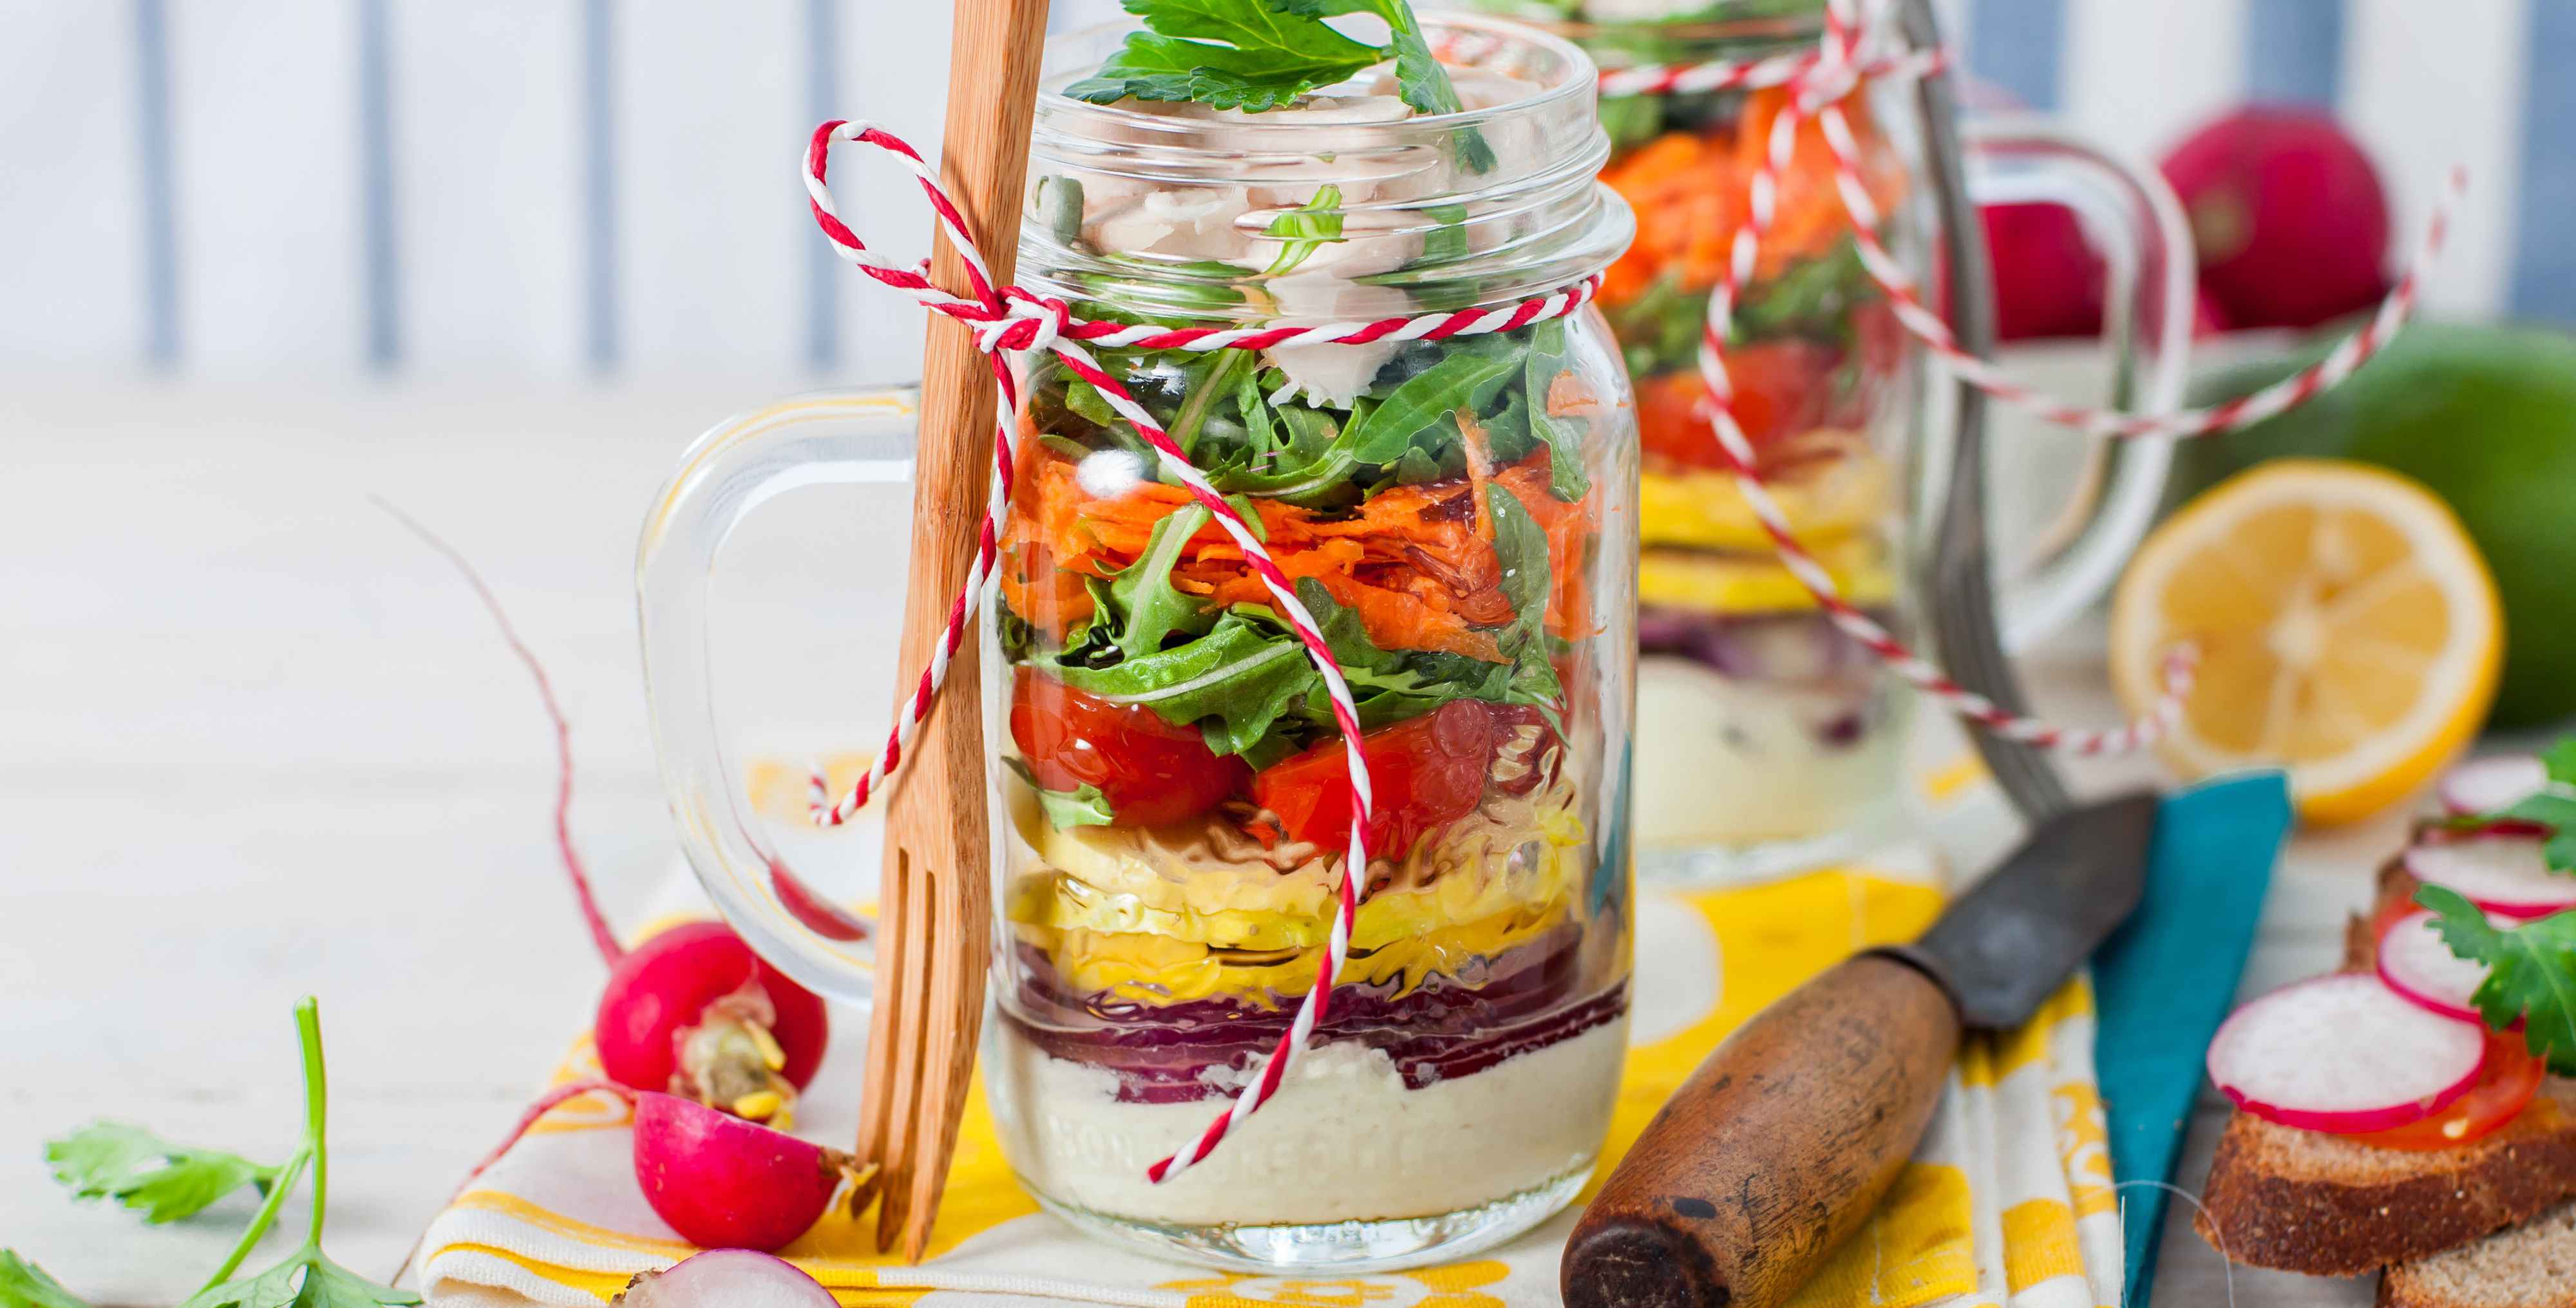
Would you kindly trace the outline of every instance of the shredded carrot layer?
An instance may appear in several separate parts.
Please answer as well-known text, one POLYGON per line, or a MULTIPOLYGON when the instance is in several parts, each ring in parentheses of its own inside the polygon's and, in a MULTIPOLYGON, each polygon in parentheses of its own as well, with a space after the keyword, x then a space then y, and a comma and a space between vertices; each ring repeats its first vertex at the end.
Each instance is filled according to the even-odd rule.
MULTIPOLYGON (((1290 580, 1311 578, 1357 615, 1371 640, 1382 648, 1444 651, 1492 661, 1502 657, 1493 631, 1514 618, 1477 486, 1462 479, 1384 491, 1345 517, 1255 498, 1252 502, 1274 562, 1290 580)), ((1003 540, 1002 591, 1011 608, 1056 639, 1090 618, 1094 606, 1084 579, 1114 577, 1147 549, 1155 524, 1193 502, 1182 488, 1144 482, 1114 497, 1095 497, 1080 485, 1072 463, 1032 441, 1003 540)), ((1568 505, 1550 494, 1545 451, 1491 477, 1516 495, 1548 538, 1552 575, 1546 627, 1560 636, 1589 635, 1582 574, 1586 537, 1593 531, 1589 500, 1568 505)), ((1218 605, 1274 603, 1233 540, 1211 521, 1193 533, 1171 575, 1175 588, 1218 605)))
MULTIPOLYGON (((1637 218, 1637 239, 1606 273, 1600 299, 1613 306, 1641 294, 1668 269, 1678 269, 1685 288, 1713 287, 1726 267, 1734 234, 1749 217, 1749 183, 1767 153, 1772 124, 1788 101, 1785 87, 1755 91, 1732 130, 1666 133, 1613 163, 1600 176, 1630 204, 1637 218)), ((1779 177, 1773 223, 1758 249, 1756 278, 1772 277, 1791 262, 1825 253, 1850 230, 1849 217, 1834 185, 1834 159, 1815 118, 1800 123, 1790 164, 1779 177)), ((1903 167, 1871 128, 1858 94, 1841 102, 1863 151, 1868 189, 1884 210, 1903 192, 1903 167)))

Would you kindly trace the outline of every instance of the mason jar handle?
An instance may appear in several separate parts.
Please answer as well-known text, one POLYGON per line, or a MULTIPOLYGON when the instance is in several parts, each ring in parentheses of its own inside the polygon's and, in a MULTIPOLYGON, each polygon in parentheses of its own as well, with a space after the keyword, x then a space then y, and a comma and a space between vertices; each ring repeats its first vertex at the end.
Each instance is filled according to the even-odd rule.
MULTIPOLYGON (((1970 173, 1970 199, 1980 203, 2041 202, 2073 209, 2091 232, 2108 240, 2103 345, 2115 364, 2108 403, 2148 414, 2175 412, 2183 397, 2195 307, 2193 255, 2189 227, 2178 199, 2159 174, 2056 124, 2030 117, 2012 116, 1964 123, 1962 133, 1970 158, 1982 167, 1970 173)), ((2035 569, 2018 578, 1999 578, 1999 624, 2005 649, 2022 651, 2062 627, 2107 590, 2156 516, 2173 456, 2171 438, 2098 438, 2091 465, 2051 536, 2057 545, 2035 569)), ((2079 439, 2060 429, 2040 439, 2079 439)))
POLYGON ((900 388, 794 396, 718 424, 693 443, 647 517, 638 548, 637 584, 648 707, 665 791, 683 851, 718 910, 757 953, 811 991, 863 1006, 873 990, 874 941, 864 924, 805 885, 764 836, 750 802, 746 771, 721 733, 711 683, 708 619, 712 567, 730 535, 755 509, 784 492, 815 485, 909 482, 918 390, 900 388))

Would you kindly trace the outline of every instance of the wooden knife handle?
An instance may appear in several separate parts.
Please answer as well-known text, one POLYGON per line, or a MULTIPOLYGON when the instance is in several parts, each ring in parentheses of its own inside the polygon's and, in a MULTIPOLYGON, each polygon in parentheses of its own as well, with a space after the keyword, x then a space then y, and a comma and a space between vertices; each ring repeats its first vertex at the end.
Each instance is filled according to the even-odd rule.
POLYGON ((1561 1262, 1561 1288, 1568 1308, 1626 1308, 1691 1305, 1768 1308, 1786 1301, 1861 1224, 1898 1175, 1930 1121, 1962 1033, 1956 1010, 1946 991, 1922 970, 1885 953, 1848 959, 1766 1009, 1722 1043, 1648 1126, 1577 1224, 1561 1262))

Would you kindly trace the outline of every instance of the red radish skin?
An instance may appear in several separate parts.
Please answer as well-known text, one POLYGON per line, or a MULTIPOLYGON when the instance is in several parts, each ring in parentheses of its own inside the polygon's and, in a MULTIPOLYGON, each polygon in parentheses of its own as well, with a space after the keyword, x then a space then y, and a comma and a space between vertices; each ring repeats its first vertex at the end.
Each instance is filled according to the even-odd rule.
POLYGON ((1995 287, 1997 335, 2000 340, 2099 336, 2102 327, 2106 274, 2104 261, 2088 241, 2073 210, 2061 205, 2034 202, 1982 206, 1980 213, 1989 249, 1995 287))
POLYGON ((2377 953, 2377 975, 2391 990, 2428 1011, 2455 1020, 2476 1023, 2484 1021, 2471 999, 2490 971, 2486 965, 2454 955, 2437 932, 2435 914, 2417 911, 2395 921, 2380 937, 2377 953))
POLYGON ((802 1270, 769 1254, 739 1249, 699 1253, 664 1271, 639 1273, 612 1302, 622 1308, 837 1308, 834 1296, 802 1270))
MULTIPOLYGON (((656 935, 631 952, 621 945, 600 908, 568 826, 573 774, 568 722, 542 664, 518 634, 495 595, 463 554, 409 515, 380 499, 379 505, 442 556, 461 574, 533 681, 556 736, 558 774, 554 823, 558 852, 586 925, 611 974, 595 1017, 594 1036, 603 1069, 615 1081, 633 1090, 686 1092, 713 1106, 786 1121, 796 1092, 810 1084, 828 1044, 828 1016, 822 1000, 760 960, 731 928, 721 923, 696 923, 656 935)), ((859 938, 865 926, 831 908, 781 864, 772 863, 772 876, 783 897, 830 925, 833 938, 859 938)))
POLYGON ((2165 159, 2162 170, 2182 200, 2192 224, 2202 283, 2234 327, 2307 327, 2369 307, 2384 295, 2391 227, 2387 200, 2376 171, 2358 146, 2327 115, 2286 107, 2249 107, 2220 118, 2188 138, 2165 159))
MULTIPOLYGON (((758 958, 732 929, 719 922, 695 922, 676 927, 648 939, 618 962, 604 990, 594 1028, 601 1068, 614 1080, 637 1089, 659 1090, 701 1079, 707 1069, 682 1066, 681 1046, 715 1014, 717 1020, 749 1019, 773 1034, 784 1060, 772 1071, 798 1090, 811 1082, 828 1039, 828 1017, 822 1001, 758 958)), ((717 1104, 728 1105, 734 1096, 726 1095, 717 1104)))
POLYGON ((2453 889, 2489 913, 2520 919, 2545 916, 2576 905, 2576 877, 2550 872, 2543 855, 2543 840, 2536 835, 2490 828, 2453 839, 2422 841, 2409 848, 2404 855, 2404 868, 2420 881, 2453 889))
POLYGON ((850 1165, 847 1156, 677 1096, 646 1092, 635 1096, 633 1161, 636 1178, 653 1210, 683 1238, 703 1248, 732 1248, 771 1251, 789 1244, 823 1215, 850 1165))
POLYGON ((2436 1015, 2407 1001, 2370 974, 2336 974, 2281 988, 2244 1005, 2220 1027, 2206 1055, 2209 1076, 2232 1102, 2255 1116, 2289 1127, 2340 1134, 2358 1134, 2403 1127, 2441 1110, 2473 1087, 2483 1070, 2487 1045, 2483 1026, 2436 1015))
POLYGON ((2449 770, 2438 785, 2438 796, 2443 809, 2453 817, 2468 817, 2503 809, 2546 788, 2549 782, 2545 767, 2537 757, 2522 755, 2476 759, 2449 770))

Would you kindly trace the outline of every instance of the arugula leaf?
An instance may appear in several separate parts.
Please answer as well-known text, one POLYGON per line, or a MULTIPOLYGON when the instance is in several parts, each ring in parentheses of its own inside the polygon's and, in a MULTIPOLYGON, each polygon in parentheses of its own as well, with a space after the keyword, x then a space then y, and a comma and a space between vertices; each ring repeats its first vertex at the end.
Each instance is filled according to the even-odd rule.
POLYGON ((2517 1019, 2524 1021, 2526 1044, 2560 1076, 2576 1075, 2576 911, 2569 911, 2499 929, 2468 898, 2446 887, 2427 885, 2417 891, 2416 903, 2438 914, 2436 926, 2454 955, 2487 965, 2490 974, 2471 997, 2490 1027, 2505 1031, 2517 1019))
POLYGON ((1197 599, 1180 593, 1170 582, 1170 572, 1180 558, 1191 536, 1211 520, 1207 509, 1194 504, 1167 515, 1154 526, 1145 551, 1111 583, 1110 590, 1126 620, 1116 642, 1128 660, 1160 651, 1166 637, 1176 630, 1196 630, 1203 619, 1197 599))
POLYGON ((131 1125, 99 1121, 46 1145, 45 1156, 58 1180, 81 1198, 110 1198, 126 1207, 144 1211, 146 1222, 158 1225, 192 1215, 245 1185, 254 1185, 264 1194, 283 1169, 260 1164, 231 1153, 174 1144, 131 1125))
POLYGON ((1385 465, 1399 458, 1415 437, 1457 412, 1482 412, 1511 377, 1519 360, 1513 352, 1456 350, 1401 384, 1361 420, 1355 420, 1344 436, 1356 463, 1385 465))
POLYGON ((1470 252, 1469 242, 1463 226, 1470 213, 1465 205, 1452 203, 1425 207, 1422 212, 1438 225, 1424 235, 1423 254, 1417 262, 1423 266, 1465 259, 1470 252))
POLYGON ((0 1308, 89 1308, 88 1304, 73 1295, 57 1281, 33 1263, 25 1260, 13 1250, 0 1249, 0 1308))
POLYGON ((1087 783, 1070 792, 1049 789, 1040 782, 1025 761, 1015 757, 1004 759, 1006 764, 1034 793, 1050 825, 1059 829, 1085 825, 1111 825, 1114 821, 1114 813, 1099 788, 1087 783))
POLYGON ((1141 704, 1174 725, 1203 724, 1211 749, 1220 754, 1237 753, 1257 742, 1305 690, 1305 679, 1313 675, 1300 645, 1274 638, 1239 612, 1227 612, 1205 636, 1158 652, 1126 659, 1105 668, 1058 664, 1057 673, 1071 687, 1123 704, 1141 704))
POLYGON ((1549 320, 1535 328, 1525 363, 1525 383, 1528 425, 1533 435, 1546 443, 1550 451, 1550 493, 1568 504, 1583 499, 1591 487, 1583 467, 1577 434, 1547 414, 1547 397, 1555 378, 1568 370, 1566 335, 1563 320, 1549 320))
POLYGON ((1283 240, 1280 252, 1264 271, 1263 276, 1280 276, 1292 271, 1324 245, 1343 241, 1344 217, 1340 211, 1341 193, 1338 185, 1324 184, 1305 205, 1277 216, 1266 226, 1264 235, 1283 240))
MULTIPOLYGON (((1499 702, 1505 700, 1513 671, 1512 665, 1486 662, 1460 655, 1430 651, 1389 651, 1371 642, 1356 610, 1341 605, 1313 578, 1300 578, 1296 584, 1296 596, 1309 611, 1352 692, 1363 730, 1371 730, 1429 712, 1457 698, 1475 698, 1499 702)), ((1331 730, 1337 725, 1319 675, 1306 696, 1305 716, 1320 729, 1331 730)))
POLYGON ((1554 713, 1563 698, 1563 687, 1550 659, 1551 648, 1544 629, 1546 607, 1552 586, 1548 539, 1514 492, 1497 482, 1488 492, 1489 510, 1494 524, 1496 550, 1503 569, 1501 588, 1515 610, 1514 620, 1497 638, 1502 649, 1513 658, 1513 673, 1507 700, 1537 706, 1549 714, 1552 727, 1563 730, 1554 713))
POLYGON ((1861 260, 1856 240, 1846 237, 1829 256, 1796 261, 1770 280, 1749 286, 1736 309, 1731 337, 1735 344, 1795 335, 1841 340, 1847 335, 1851 309, 1880 295, 1861 260))
POLYGON ((1285 106, 1312 89, 1344 80, 1387 57, 1379 48, 1349 38, 1312 15, 1288 13, 1260 0, 1124 0, 1125 9, 1143 19, 1151 31, 1130 33, 1122 47, 1097 73, 1066 88, 1069 97, 1105 104, 1129 97, 1145 100, 1196 102, 1257 112, 1285 106))

